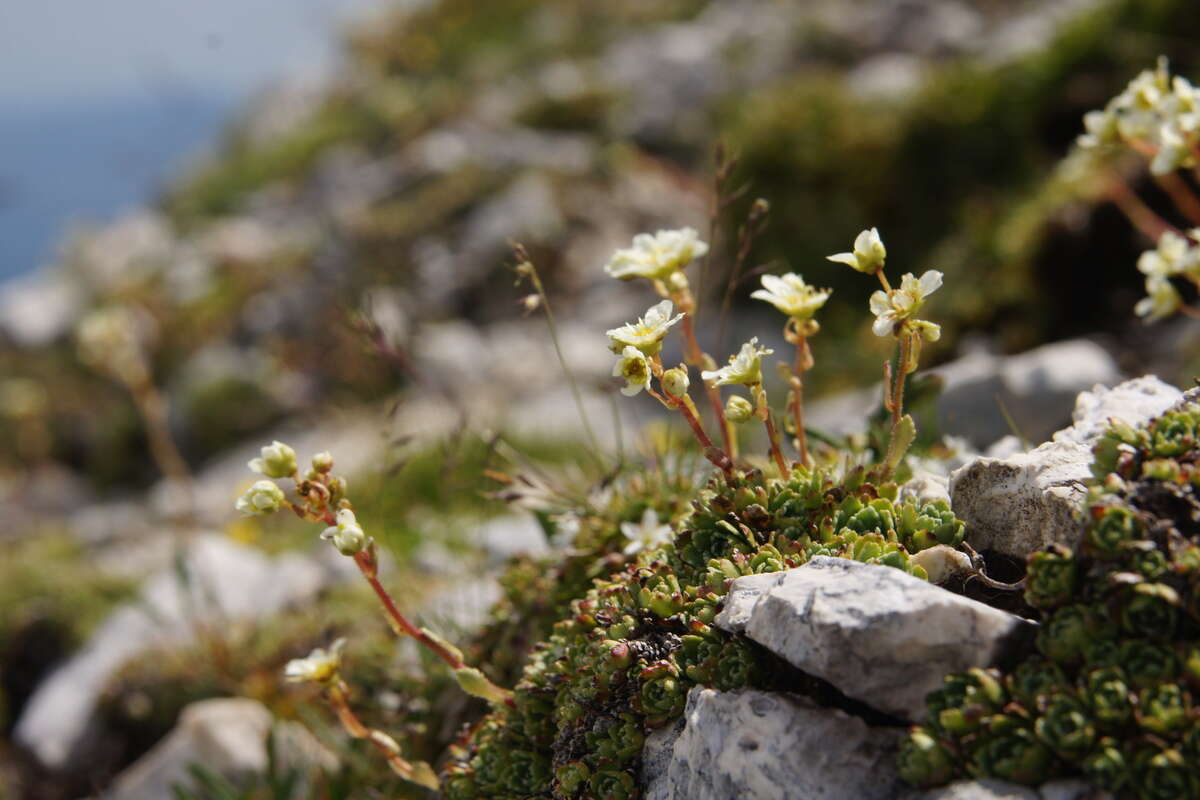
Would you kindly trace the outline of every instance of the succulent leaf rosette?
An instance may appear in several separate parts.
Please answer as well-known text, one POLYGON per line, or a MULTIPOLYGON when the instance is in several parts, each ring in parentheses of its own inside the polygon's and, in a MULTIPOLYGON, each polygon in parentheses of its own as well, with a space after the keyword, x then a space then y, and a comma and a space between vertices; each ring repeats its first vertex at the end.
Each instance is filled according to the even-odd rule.
POLYGON ((1083 776, 1121 799, 1200 797, 1200 714, 1195 699, 1200 688, 1200 521, 1200 403, 1186 403, 1135 429, 1115 419, 1095 445, 1086 527, 1077 550, 1055 546, 1028 556, 1024 599, 1042 615, 1035 649, 1003 676, 1008 702, 996 709, 976 671, 947 676, 945 687, 929 695, 930 721, 912 732, 901 750, 902 777, 914 786, 927 787, 970 775, 1035 784, 1054 776, 1083 776), (937 753, 967 753, 969 758, 946 775, 937 753))
MULTIPOLYGON (((829 555, 891 566, 924 578, 924 571, 908 561, 915 548, 961 541, 963 526, 944 502, 923 503, 901 498, 895 483, 872 484, 861 470, 840 477, 818 469, 796 468, 788 478, 769 478, 759 471, 740 472, 730 481, 721 475, 691 494, 691 513, 681 518, 649 512, 667 505, 658 500, 620 513, 602 530, 581 524, 575 543, 598 542, 625 562, 607 555, 580 576, 587 589, 533 650, 515 689, 513 708, 497 708, 459 742, 443 769, 443 791, 450 800, 538 796, 560 800, 637 797, 643 737, 653 728, 668 725, 682 715, 688 691, 698 685, 729 692, 745 687, 786 689, 766 652, 750 640, 727 633, 712 624, 733 579, 800 566, 815 555, 829 555), (536 754, 512 766, 512 753, 536 754)), ((939 780, 948 774, 950 761, 936 749, 912 755, 912 766, 939 780)), ((989 692, 1005 692, 990 673, 980 679, 989 692)), ((1003 704, 989 700, 985 711, 994 715, 1003 704)), ((534 582, 528 591, 537 594, 545 584, 534 582)))

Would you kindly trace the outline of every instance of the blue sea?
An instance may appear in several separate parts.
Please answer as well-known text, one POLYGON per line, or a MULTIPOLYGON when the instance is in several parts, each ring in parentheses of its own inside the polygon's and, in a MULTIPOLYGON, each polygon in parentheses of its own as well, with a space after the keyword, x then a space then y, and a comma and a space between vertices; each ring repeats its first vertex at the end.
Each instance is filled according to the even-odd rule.
POLYGON ((0 281, 54 261, 64 234, 73 226, 101 224, 134 207, 150 201, 183 166, 216 146, 230 119, 257 93, 281 81, 317 79, 335 67, 343 24, 383 6, 383 0, 106 0, 99 3, 74 0, 0 3, 0 281))

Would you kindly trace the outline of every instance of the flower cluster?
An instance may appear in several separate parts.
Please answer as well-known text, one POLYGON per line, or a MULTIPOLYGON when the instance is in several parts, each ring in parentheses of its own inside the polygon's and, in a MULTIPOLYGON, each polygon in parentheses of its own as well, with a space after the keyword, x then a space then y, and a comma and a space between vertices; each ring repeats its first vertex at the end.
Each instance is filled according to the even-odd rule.
POLYGON ((1171 279, 1185 279, 1200 288, 1200 227, 1181 235, 1169 230, 1162 234, 1155 249, 1144 252, 1139 259, 1137 267, 1145 276, 1146 297, 1139 301, 1135 307, 1135 312, 1149 321, 1160 319, 1172 315, 1182 307, 1184 301, 1171 279))
POLYGON ((1035 652, 1006 674, 981 669, 947 676, 944 687, 928 696, 928 724, 913 731, 901 751, 901 776, 917 786, 939 785, 963 774, 1036 784, 1056 776, 1081 773, 1110 793, 1141 798, 1200 797, 1200 710, 1195 692, 1200 681, 1200 533, 1192 521, 1200 518, 1200 403, 1170 411, 1140 430, 1116 423, 1095 447, 1088 525, 1079 550, 1053 546, 1028 558, 1024 600, 1043 614, 1035 652))
POLYGON ((1123 147, 1130 147, 1151 156, 1151 171, 1158 176, 1196 165, 1196 154, 1200 146, 1200 90, 1181 76, 1170 77, 1166 58, 1160 58, 1155 69, 1143 71, 1101 110, 1089 111, 1084 117, 1085 133, 1078 137, 1077 145, 1082 152, 1098 156, 1106 156, 1123 147))
POLYGON ((325 522, 328 526, 320 537, 330 541, 344 555, 353 556, 368 546, 370 541, 358 524, 346 498, 347 483, 345 479, 332 473, 333 459, 329 452, 319 452, 312 457, 309 469, 301 476, 295 450, 281 441, 275 441, 261 448, 260 455, 247 463, 250 470, 266 477, 251 485, 235 502, 236 509, 246 516, 265 516, 288 507, 303 519, 325 522), (298 501, 292 502, 282 488, 272 479, 289 479, 294 483, 298 501))
POLYGON ((654 234, 639 234, 633 238, 632 248, 618 249, 604 269, 612 277, 627 280, 637 278, 664 281, 708 252, 708 244, 698 239, 697 231, 689 227, 676 230, 661 230, 654 234))
POLYGON ((898 336, 903 329, 918 333, 926 341, 936 341, 940 336, 940 325, 919 319, 915 316, 924 304, 926 298, 942 285, 943 275, 937 270, 926 271, 918 280, 911 272, 903 275, 899 289, 876 290, 869 299, 870 311, 876 317, 871 329, 879 337, 898 336))
POLYGON ((145 347, 147 340, 153 335, 153 328, 148 316, 122 306, 112 306, 93 311, 83 318, 79 324, 76 333, 78 351, 81 361, 96 370, 110 374, 129 386, 136 387, 149 381, 149 369, 145 347))

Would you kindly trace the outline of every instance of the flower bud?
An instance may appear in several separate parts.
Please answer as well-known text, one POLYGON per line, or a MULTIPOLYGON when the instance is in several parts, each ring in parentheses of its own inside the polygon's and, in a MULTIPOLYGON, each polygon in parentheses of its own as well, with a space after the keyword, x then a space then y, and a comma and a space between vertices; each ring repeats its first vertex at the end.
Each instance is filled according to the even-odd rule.
POLYGON ((728 421, 739 424, 749 421, 753 415, 753 406, 747 399, 739 395, 733 395, 728 399, 725 409, 725 416, 728 421))
POLYGON ((259 480, 248 489, 238 499, 235 504, 236 509, 247 516, 264 515, 278 511, 285 501, 285 496, 283 490, 271 480, 259 480))
POLYGON ((664 391, 670 396, 676 398, 680 398, 686 395, 690 384, 686 368, 682 366, 668 370, 662 375, 661 384, 664 391))
POLYGON ((295 451, 287 445, 277 440, 268 445, 261 448, 261 456, 248 462, 249 469, 270 478, 284 478, 292 476, 297 471, 297 464, 295 451))
POLYGON ((327 473, 332 470, 334 462, 332 455, 329 451, 324 451, 314 455, 311 460, 312 468, 319 473, 327 473))
POLYGON ((346 498, 347 488, 347 484, 346 479, 340 476, 334 476, 329 480, 328 485, 330 499, 329 501, 331 505, 336 505, 341 501, 346 498))

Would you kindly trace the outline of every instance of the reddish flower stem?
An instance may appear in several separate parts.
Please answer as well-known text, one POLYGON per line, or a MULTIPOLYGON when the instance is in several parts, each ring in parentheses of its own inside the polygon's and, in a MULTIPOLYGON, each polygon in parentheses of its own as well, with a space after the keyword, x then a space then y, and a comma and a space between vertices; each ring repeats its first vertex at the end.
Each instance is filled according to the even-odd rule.
POLYGON ((1169 173, 1162 175, 1156 176, 1156 180, 1171 198, 1178 210, 1193 224, 1200 225, 1200 200, 1177 173, 1169 173))
MULTIPOLYGON (((733 450, 731 425, 726 419, 718 388, 706 383, 705 387, 707 396, 719 427, 724 448, 727 455, 732 454, 733 450)), ((691 313, 687 313, 682 320, 682 324, 686 346, 685 357, 688 363, 701 369, 705 366, 705 361, 694 332, 694 326, 691 313)))
POLYGON ((1141 233, 1153 242, 1157 242, 1165 231, 1181 232, 1177 228, 1166 221, 1142 201, 1130 188, 1123 178, 1115 174, 1109 185, 1107 195, 1141 233))

